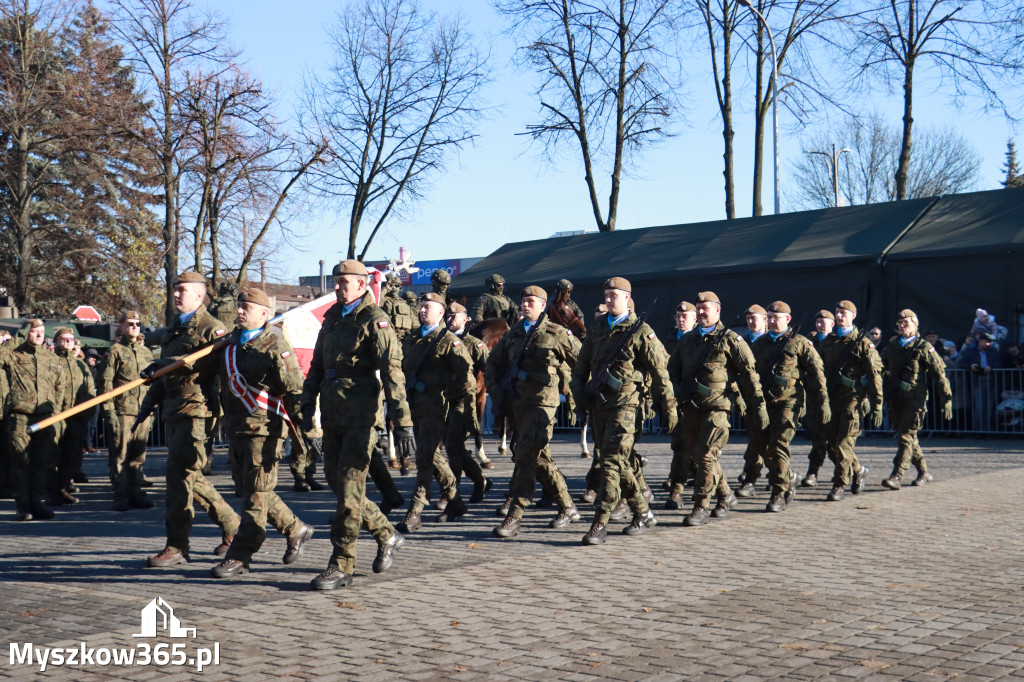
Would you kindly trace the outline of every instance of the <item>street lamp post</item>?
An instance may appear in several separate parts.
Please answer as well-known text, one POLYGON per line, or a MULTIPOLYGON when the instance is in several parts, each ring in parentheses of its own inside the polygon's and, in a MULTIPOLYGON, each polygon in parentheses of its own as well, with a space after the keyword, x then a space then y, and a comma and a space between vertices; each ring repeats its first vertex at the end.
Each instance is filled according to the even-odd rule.
POLYGON ((763 25, 769 38, 772 52, 772 69, 773 132, 774 154, 774 209, 777 216, 780 212, 780 163, 779 150, 777 96, 778 62, 774 39, 771 31, 764 17, 753 5, 750 0, 737 0, 740 4, 748 7, 763 25))
POLYGON ((837 151, 835 144, 832 144, 832 152, 830 156, 827 152, 817 151, 811 151, 807 153, 822 155, 828 159, 831 165, 834 194, 834 205, 839 208, 838 162, 838 158, 840 154, 851 152, 847 147, 837 151))

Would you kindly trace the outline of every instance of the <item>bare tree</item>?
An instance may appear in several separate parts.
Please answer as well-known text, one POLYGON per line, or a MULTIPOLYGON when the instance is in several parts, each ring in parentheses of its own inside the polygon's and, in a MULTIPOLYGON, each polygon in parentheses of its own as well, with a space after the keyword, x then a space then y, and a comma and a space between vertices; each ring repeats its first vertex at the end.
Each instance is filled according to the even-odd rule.
POLYGON ((531 66, 542 78, 536 92, 542 111, 541 122, 527 126, 527 133, 551 155, 564 147, 580 154, 595 223, 601 232, 615 230, 623 168, 646 147, 669 134, 666 126, 673 112, 677 80, 669 74, 670 59, 666 51, 674 40, 675 26, 669 0, 497 0, 496 7, 511 20, 511 33, 518 38, 522 63, 531 66), (605 210, 598 194, 596 165, 607 159, 610 188, 605 210))
POLYGON ((346 7, 329 33, 336 57, 326 77, 310 76, 305 89, 305 132, 312 140, 324 136, 330 145, 324 164, 310 168, 309 185, 327 202, 349 206, 347 257, 356 258, 358 235, 364 220, 372 220, 372 228, 357 256, 362 259, 383 224, 420 198, 451 156, 476 138, 475 125, 482 113, 479 91, 487 79, 485 61, 460 19, 423 11, 417 0, 361 0, 346 7))
MULTIPOLYGON (((838 185, 851 205, 893 201, 897 199, 895 170, 901 149, 901 134, 898 127, 889 124, 877 113, 863 119, 849 117, 843 124, 828 128, 804 139, 801 146, 804 155, 792 164, 790 171, 796 191, 796 202, 804 208, 820 208, 833 206, 833 179, 831 161, 811 152, 826 150, 833 142, 849 149, 849 153, 840 156, 838 185)), ((914 155, 908 171, 906 198, 912 199, 964 192, 974 188, 978 181, 981 165, 980 155, 969 142, 952 128, 926 128, 918 132, 914 155)))
POLYGON ((1009 114, 1000 92, 1003 78, 1020 72, 1024 64, 1018 27, 1021 13, 1018 0, 962 2, 958 0, 893 0, 877 4, 865 15, 859 29, 863 54, 862 73, 879 78, 886 87, 900 81, 903 92, 903 114, 900 152, 895 173, 895 199, 900 200, 910 197, 909 184, 913 136, 913 100, 915 75, 932 75, 951 84, 954 101, 969 93, 981 95, 987 107, 998 108, 1009 114))

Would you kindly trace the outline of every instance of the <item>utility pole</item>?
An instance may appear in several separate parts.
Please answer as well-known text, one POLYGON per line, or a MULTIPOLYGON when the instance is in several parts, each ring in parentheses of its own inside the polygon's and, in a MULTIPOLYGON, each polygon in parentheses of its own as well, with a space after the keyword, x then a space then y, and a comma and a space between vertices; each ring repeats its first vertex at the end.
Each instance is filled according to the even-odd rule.
POLYGON ((838 176, 838 158, 840 154, 851 152, 847 147, 836 151, 836 144, 832 144, 832 150, 831 154, 821 151, 810 151, 809 154, 817 154, 825 157, 829 161, 832 176, 834 195, 834 206, 839 207, 840 203, 838 176))

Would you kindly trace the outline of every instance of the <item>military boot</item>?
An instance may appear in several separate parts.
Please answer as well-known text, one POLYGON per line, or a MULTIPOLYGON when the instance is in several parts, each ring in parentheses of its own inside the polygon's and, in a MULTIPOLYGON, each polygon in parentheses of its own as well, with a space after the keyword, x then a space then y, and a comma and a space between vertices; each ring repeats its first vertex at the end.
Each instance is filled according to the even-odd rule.
POLYGON ((514 537, 519 534, 521 525, 520 518, 509 513, 501 523, 492 530, 492 534, 496 537, 505 539, 514 537))
POLYGON ((225 556, 235 536, 236 535, 233 533, 222 532, 222 542, 214 549, 214 554, 218 556, 225 556))
POLYGON ((579 521, 582 517, 575 505, 571 505, 567 508, 561 509, 556 517, 549 523, 549 527, 555 529, 561 529, 566 527, 571 523, 579 521))
POLYGON ((665 510, 676 510, 681 508, 683 500, 681 494, 676 492, 671 492, 669 497, 665 504, 665 510))
POLYGON ((768 512, 781 512, 785 510, 786 504, 784 494, 780 492, 774 492, 772 495, 765 509, 768 512))
POLYGON ((61 488, 49 495, 47 500, 50 506, 58 506, 78 504, 81 501, 65 488, 61 488))
POLYGON ((211 569, 211 575, 216 578, 230 578, 245 574, 249 572, 249 568, 248 564, 236 559, 225 558, 217 565, 211 569))
POLYGON ((374 573, 380 573, 386 571, 393 563, 394 552, 405 544, 404 536, 400 532, 395 531, 391 539, 383 543, 378 543, 378 551, 372 565, 372 569, 374 573))
POLYGON ((691 511, 684 519, 683 526, 692 527, 706 525, 709 521, 710 514, 708 508, 700 504, 696 504, 691 511))
POLYGON ((912 483, 913 486, 922 486, 934 480, 934 476, 926 471, 920 471, 916 479, 912 483))
POLYGON ((32 521, 33 517, 30 506, 27 504, 20 503, 16 505, 16 521, 32 521))
POLYGON ((448 502, 447 498, 442 496, 433 505, 436 510, 442 512, 447 508, 448 502))
POLYGON ((89 483, 89 479, 83 471, 79 470, 73 474, 72 479, 74 483, 78 483, 82 484, 89 483))
POLYGON ((851 493, 855 495, 859 494, 863 490, 865 483, 865 477, 869 470, 866 466, 861 465, 859 471, 855 472, 853 475, 851 486, 851 493))
POLYGON ((35 520, 48 520, 53 519, 55 515, 54 511, 41 500, 32 500, 29 505, 32 516, 35 520))
POLYGON ((405 516, 404 519, 395 526, 402 534, 413 532, 420 529, 422 525, 421 517, 419 512, 408 511, 405 516))
POLYGON ((901 475, 895 472, 893 472, 889 477, 881 481, 881 485, 886 488, 892 490, 899 490, 901 487, 901 475))
POLYGON ((628 503, 625 499, 621 499, 611 513, 610 520, 615 521, 620 521, 625 520, 629 513, 629 508, 628 503))
POLYGON ((537 509, 551 508, 555 506, 555 498, 544 488, 540 498, 535 505, 537 509))
POLYGON ((147 559, 147 564, 149 567, 162 568, 174 566, 188 563, 189 559, 188 554, 171 547, 165 547, 160 553, 147 559))
POLYGON ((447 504, 445 509, 435 518, 435 522, 444 523, 456 520, 455 519, 464 515, 469 511, 460 494, 457 493, 447 504))
POLYGON ((128 496, 127 502, 130 507, 134 509, 151 509, 156 505, 142 489, 135 491, 128 496))
POLYGON ((630 524, 623 528, 622 533, 629 536, 636 536, 641 534, 648 528, 654 527, 657 523, 657 519, 651 510, 649 509, 643 513, 634 512, 632 520, 630 524))
POLYGON ((403 477, 409 474, 411 467, 410 457, 403 457, 401 460, 400 469, 400 473, 403 477))
POLYGON ((382 501, 379 506, 380 510, 385 516, 395 509, 403 507, 405 503, 405 499, 401 494, 396 492, 395 497, 382 501))
POLYGON ((741 498, 748 498, 753 496, 756 492, 754 482, 745 482, 735 491, 735 495, 741 498))
POLYGON ((112 510, 119 512, 126 512, 131 508, 127 497, 123 494, 115 493, 112 504, 112 510))
POLYGON ((673 481, 670 479, 665 479, 667 480, 663 481, 662 486, 663 490, 671 492, 673 485, 673 481))
POLYGON ((833 502, 838 502, 844 500, 844 493, 843 486, 839 485, 834 485, 828 495, 826 500, 833 502))
POLYGON ((738 500, 735 494, 730 491, 729 495, 724 498, 720 497, 714 509, 712 510, 711 515, 715 518, 721 519, 727 516, 730 509, 736 505, 738 500))
POLYGON ((478 503, 482 501, 487 492, 489 492, 493 485, 493 481, 489 478, 483 476, 479 482, 474 483, 474 489, 469 501, 471 503, 478 503))
POLYGON ((592 545, 603 544, 607 539, 607 528, 605 523, 602 523, 595 520, 590 528, 584 536, 581 541, 583 545, 592 545))
POLYGON ((282 560, 284 564, 292 564, 301 556, 305 543, 314 535, 314 528, 307 524, 302 524, 301 530, 292 537, 288 538, 286 551, 282 560))
POLYGON ((790 470, 790 475, 789 484, 787 489, 784 494, 784 502, 787 506, 791 502, 795 494, 798 477, 795 471, 790 470))
POLYGON ((812 488, 817 487, 818 482, 817 477, 817 471, 809 471, 805 476, 800 483, 801 487, 805 487, 812 488))
POLYGON ((331 590, 352 584, 352 575, 342 571, 332 564, 310 582, 311 589, 321 591, 331 590))
POLYGON ((315 472, 315 467, 313 467, 306 473, 305 483, 311 491, 321 491, 326 487, 314 478, 315 472))
POLYGON ((504 501, 496 510, 496 516, 504 518, 504 517, 508 516, 512 503, 512 499, 510 494, 507 494, 504 501))
POLYGON ((577 500, 581 503, 588 504, 592 504, 596 499, 598 493, 594 490, 588 488, 583 492, 577 500))
POLYGON ((303 478, 299 479, 296 479, 293 486, 293 491, 301 493, 307 493, 311 491, 311 488, 307 481, 303 478))

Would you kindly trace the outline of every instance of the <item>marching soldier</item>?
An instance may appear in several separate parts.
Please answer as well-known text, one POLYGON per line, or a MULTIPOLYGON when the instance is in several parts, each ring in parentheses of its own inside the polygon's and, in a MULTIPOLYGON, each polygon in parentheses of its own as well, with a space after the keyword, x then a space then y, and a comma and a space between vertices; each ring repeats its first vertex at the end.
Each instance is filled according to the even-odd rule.
MULTIPOLYGON (((260 549, 266 537, 265 526, 268 520, 289 540, 283 561, 287 565, 297 560, 314 529, 301 521, 275 493, 282 443, 289 433, 296 433, 303 377, 294 351, 288 343, 271 332, 267 323, 272 310, 272 300, 263 290, 251 287, 238 295, 236 327, 229 338, 230 343, 220 354, 219 371, 223 392, 221 403, 224 411, 224 426, 230 442, 232 462, 237 462, 241 481, 244 507, 239 530, 222 561, 211 570, 215 578, 233 577, 248 572, 252 555, 260 549)), ((297 438, 292 447, 302 447, 297 438)))
MULTIPOLYGON (((744 452, 744 467, 738 478, 740 486, 735 492, 738 497, 746 498, 752 496, 755 490, 755 484, 759 477, 764 463, 756 445, 748 439, 748 444, 744 452)), ((766 332, 767 311, 760 304, 752 304, 745 312, 745 320, 748 331, 744 333, 744 339, 751 348, 756 341, 764 336, 766 332)), ((733 386, 733 390, 740 413, 745 412, 745 407, 741 398, 733 386)), ((748 431, 752 432, 755 430, 748 427, 748 431)))
POLYGON ((902 477, 912 463, 919 473, 912 485, 921 486, 934 479, 929 472, 918 439, 918 432, 923 423, 928 395, 928 374, 934 379, 940 393, 944 419, 952 419, 952 391, 945 373, 945 364, 935 348, 919 336, 919 321, 913 310, 905 309, 898 314, 897 324, 898 336, 892 338, 885 348, 883 360, 886 402, 889 406, 890 422, 896 433, 898 445, 891 475, 881 483, 885 488, 900 490, 902 477))
POLYGON ((405 542, 377 506, 366 497, 366 478, 377 439, 376 428, 382 388, 387 401, 390 419, 394 422, 396 446, 401 457, 411 456, 415 447, 401 364, 401 351, 387 315, 376 305, 368 288, 368 272, 363 264, 355 260, 345 260, 333 269, 337 302, 326 312, 301 397, 304 432, 312 430, 316 401, 320 398, 326 476, 339 501, 331 525, 332 555, 326 569, 311 581, 311 588, 318 590, 329 590, 350 584, 355 566, 356 542, 361 528, 365 525, 378 543, 378 552, 373 564, 373 572, 382 572, 392 565, 394 552, 405 542))
POLYGON ((406 378, 406 392, 412 413, 416 443, 416 486, 405 518, 396 526, 403 534, 417 530, 422 526, 421 514, 428 501, 432 478, 437 479, 441 489, 442 498, 448 502, 436 521, 443 522, 451 521, 468 511, 458 491, 456 479, 439 447, 446 437, 446 414, 465 411, 467 399, 473 391, 474 383, 471 377, 472 361, 463 343, 443 325, 445 302, 440 294, 429 292, 422 295, 419 313, 420 328, 410 333, 403 344, 402 370, 406 378))
MULTIPOLYGON (((95 407, 65 420, 57 425, 58 440, 55 467, 51 470, 48 497, 51 505, 77 504, 80 500, 71 493, 72 480, 75 473, 81 471, 89 421, 95 416, 95 407)), ((54 331, 54 347, 68 380, 65 385, 66 397, 65 404, 70 408, 96 396, 95 384, 89 366, 76 357, 76 337, 72 328, 60 327, 54 331)))
POLYGON ((559 369, 563 362, 574 366, 579 352, 579 342, 565 328, 550 321, 543 312, 547 302, 547 294, 541 287, 530 285, 522 291, 522 320, 514 325, 500 340, 488 357, 485 369, 485 383, 496 413, 511 418, 516 435, 515 466, 511 482, 512 501, 505 519, 492 530, 495 537, 510 538, 519 534, 524 511, 532 502, 535 483, 539 476, 543 485, 554 492, 561 511, 549 524, 554 528, 563 528, 581 518, 569 494, 565 480, 552 458, 549 444, 559 400, 559 369))
POLYGON ((858 460, 854 450, 856 441, 861 431, 861 405, 866 393, 870 402, 870 420, 876 428, 882 424, 882 402, 881 361, 872 344, 853 323, 856 316, 856 306, 850 301, 844 300, 837 303, 835 311, 836 327, 833 333, 823 341, 819 349, 827 382, 832 420, 825 425, 827 435, 829 455, 835 465, 832 488, 828 496, 828 501, 842 501, 845 487, 850 484, 853 495, 862 491, 867 470, 858 460))
MULTIPOLYGON (((103 405, 106 442, 108 446, 108 471, 114 491, 113 510, 126 511, 131 508, 149 509, 155 506, 143 490, 143 466, 145 461, 147 442, 151 426, 151 419, 147 418, 133 431, 132 424, 139 412, 148 388, 144 384, 108 400, 103 405)), ((138 378, 141 371, 153 363, 153 353, 146 347, 141 330, 141 316, 137 310, 123 312, 119 321, 120 339, 111 348, 101 374, 101 391, 105 394, 138 378)))
POLYGON ((596 446, 600 453, 600 468, 603 475, 603 495, 592 524, 582 541, 586 546, 606 542, 607 524, 621 497, 626 499, 633 513, 632 521, 622 532, 633 537, 658 523, 643 494, 644 484, 638 480, 631 461, 638 420, 637 413, 641 408, 640 394, 647 373, 651 376, 654 396, 668 420, 667 429, 670 434, 676 427, 677 408, 666 368, 667 360, 664 348, 649 325, 639 320, 627 305, 631 295, 631 284, 625 278, 613 277, 604 282, 604 299, 608 313, 593 325, 583 342, 578 359, 573 369, 571 387, 577 405, 588 410, 593 421, 596 446))
POLYGON ((468 315, 465 307, 457 303, 451 303, 448 308, 446 321, 451 332, 461 340, 470 357, 472 365, 471 376, 474 382, 473 389, 465 398, 465 406, 460 410, 449 410, 445 447, 452 472, 458 482, 464 471, 475 487, 469 501, 473 503, 480 502, 492 486, 493 482, 484 476, 480 465, 468 451, 465 444, 467 435, 479 433, 480 427, 479 420, 476 414, 476 377, 485 370, 488 351, 485 343, 466 331, 468 315))
MULTIPOLYGON (((669 498, 664 505, 667 510, 675 510, 680 508, 682 504, 682 498, 685 482, 693 477, 693 467, 687 456, 683 443, 683 432, 682 428, 676 428, 671 435, 671 447, 673 455, 668 479, 663 483, 663 487, 670 492, 669 498)), ((696 324, 696 307, 688 301, 683 301, 677 306, 674 316, 674 330, 665 344, 667 356, 671 357, 680 339, 686 334, 693 330, 696 324)))
MULTIPOLYGON (((219 556, 224 556, 239 526, 240 519, 202 473, 207 457, 208 428, 212 413, 208 404, 215 389, 218 359, 211 354, 160 378, 159 384, 147 393, 135 422, 140 424, 147 419, 161 399, 168 451, 166 474, 166 506, 165 523, 167 542, 164 550, 146 560, 149 567, 163 568, 189 562, 189 536, 194 519, 193 502, 197 500, 222 531, 222 542, 214 551, 219 556)), ((162 356, 142 372, 142 378, 149 378, 156 369, 170 364, 220 339, 227 331, 219 321, 210 314, 203 303, 207 288, 205 278, 197 272, 183 272, 174 282, 173 301, 177 314, 173 323, 158 332, 162 356)))
POLYGON ((750 433, 750 442, 767 466, 772 492, 766 511, 773 512, 783 511, 795 492, 796 475, 790 468, 790 442, 795 434, 797 414, 802 395, 809 393, 813 404, 821 416, 821 421, 826 424, 831 418, 827 397, 827 390, 820 357, 806 338, 798 335, 789 326, 792 318, 790 306, 783 301, 776 301, 767 308, 767 333, 756 340, 751 346, 766 402, 769 419, 768 430, 750 433))
POLYGON ((57 431, 53 425, 30 434, 27 426, 69 408, 67 390, 68 378, 59 358, 45 349, 46 330, 42 319, 31 319, 24 324, 25 340, 13 349, 0 353, 0 383, 6 396, 4 404, 7 430, 7 439, 10 444, 10 483, 16 507, 16 520, 24 521, 53 519, 55 513, 43 501, 46 490, 48 473, 54 467, 53 456, 56 447, 57 431))
POLYGON ((519 307, 504 293, 505 280, 500 274, 493 274, 484 281, 489 290, 479 297, 473 307, 471 317, 475 323, 479 323, 492 318, 504 318, 512 327, 519 314, 519 307))
POLYGON ((401 296, 401 278, 393 273, 387 276, 380 307, 389 316, 398 339, 400 343, 415 325, 415 315, 413 311, 401 296))
POLYGON ((698 327, 692 332, 681 337, 669 362, 668 370, 682 414, 683 446, 690 458, 695 472, 694 508, 683 521, 687 527, 708 524, 710 495, 717 494, 717 504, 711 515, 717 518, 724 518, 737 501, 729 487, 719 463, 719 456, 728 439, 732 401, 729 382, 736 381, 745 398, 746 410, 745 419, 749 429, 764 430, 768 425, 766 407, 754 366, 754 360, 749 348, 740 336, 727 329, 720 321, 721 307, 720 299, 712 292, 700 292, 696 299, 698 327))
MULTIPOLYGON (((801 487, 816 487, 818 471, 827 457, 827 438, 820 412, 812 402, 807 407, 804 424, 812 443, 811 450, 808 455, 809 463, 807 473, 801 482, 801 487)), ((832 312, 825 310, 821 310, 816 314, 815 325, 815 331, 808 337, 811 344, 817 351, 826 338, 831 334, 835 325, 835 318, 832 312)))

